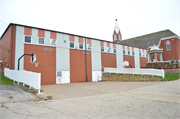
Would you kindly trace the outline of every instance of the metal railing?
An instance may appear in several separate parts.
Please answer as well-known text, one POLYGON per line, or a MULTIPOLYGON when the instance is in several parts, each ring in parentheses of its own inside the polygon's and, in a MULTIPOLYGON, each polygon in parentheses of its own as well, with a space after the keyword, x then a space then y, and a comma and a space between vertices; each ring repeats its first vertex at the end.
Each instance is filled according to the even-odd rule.
POLYGON ((18 70, 20 71, 16 70, 11 70, 7 68, 4 68, 4 76, 5 76, 14 81, 17 81, 18 85, 19 83, 23 83, 23 87, 24 85, 28 85, 30 89, 32 87, 38 90, 38 94, 40 94, 41 84, 41 73, 37 73, 23 70, 18 70))
POLYGON ((144 75, 153 75, 151 76, 155 75, 158 76, 162 76, 163 79, 164 77, 164 70, 162 69, 163 70, 155 69, 146 69, 132 68, 106 68, 105 66, 104 71, 104 72, 115 73, 130 74, 134 75, 135 74, 139 74, 143 76, 144 75))

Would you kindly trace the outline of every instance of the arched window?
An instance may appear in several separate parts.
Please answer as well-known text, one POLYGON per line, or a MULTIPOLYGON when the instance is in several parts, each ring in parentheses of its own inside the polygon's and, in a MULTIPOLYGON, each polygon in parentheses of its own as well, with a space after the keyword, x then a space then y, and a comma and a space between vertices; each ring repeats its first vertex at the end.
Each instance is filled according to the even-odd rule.
POLYGON ((166 48, 167 50, 171 50, 171 46, 169 41, 167 41, 166 44, 166 48))
POLYGON ((119 35, 119 40, 121 40, 120 33, 119 35))
POLYGON ((117 40, 116 35, 115 33, 114 36, 114 40, 117 40))

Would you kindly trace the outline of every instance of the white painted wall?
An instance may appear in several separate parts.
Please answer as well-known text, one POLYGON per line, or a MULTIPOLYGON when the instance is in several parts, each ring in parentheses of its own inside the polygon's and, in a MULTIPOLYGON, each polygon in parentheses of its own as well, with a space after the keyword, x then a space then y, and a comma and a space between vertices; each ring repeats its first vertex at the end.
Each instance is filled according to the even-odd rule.
MULTIPOLYGON (((62 71, 62 77, 57 77, 56 78, 56 84, 61 84, 70 83, 70 71, 62 71), (58 82, 58 78, 61 78, 61 82, 58 82)), ((57 74, 55 75, 57 76, 57 74)))
POLYGON ((92 71, 92 82, 102 81, 102 72, 100 71, 92 71))

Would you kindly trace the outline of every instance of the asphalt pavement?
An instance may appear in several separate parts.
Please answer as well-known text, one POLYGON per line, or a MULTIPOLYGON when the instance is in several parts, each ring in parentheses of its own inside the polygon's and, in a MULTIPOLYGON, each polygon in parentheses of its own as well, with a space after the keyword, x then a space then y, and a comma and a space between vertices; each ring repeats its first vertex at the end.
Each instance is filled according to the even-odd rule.
MULTIPOLYGON (((140 87, 128 88, 128 90, 123 90, 115 92, 114 91, 112 83, 109 84, 111 88, 103 88, 105 93, 104 94, 100 93, 98 94, 90 93, 90 95, 86 95, 82 96, 82 95, 63 98, 57 97, 60 99, 56 99, 47 101, 41 101, 31 100, 33 101, 26 100, 28 101, 7 102, 1 103, 0 112, 0 118, 3 119, 46 119, 60 119, 58 118, 67 119, 110 119, 167 119, 165 118, 172 119, 180 119, 180 92, 179 88, 180 84, 180 80, 176 81, 166 82, 157 83, 157 84, 146 85, 140 87)), ((102 82, 97 82, 101 84, 90 83, 96 87, 95 85, 102 85, 102 82)), ((102 89, 103 85, 98 87, 94 90, 102 89)), ((118 88, 118 83, 115 85, 114 83, 114 88, 118 88)), ((77 91, 77 89, 73 87, 73 83, 71 88, 77 91)), ((92 91, 91 87, 88 88, 92 91)), ((120 87, 123 84, 119 84, 120 87)), ((75 83, 74 87, 76 87, 75 83)), ((46 92, 46 90, 43 91, 46 92)))

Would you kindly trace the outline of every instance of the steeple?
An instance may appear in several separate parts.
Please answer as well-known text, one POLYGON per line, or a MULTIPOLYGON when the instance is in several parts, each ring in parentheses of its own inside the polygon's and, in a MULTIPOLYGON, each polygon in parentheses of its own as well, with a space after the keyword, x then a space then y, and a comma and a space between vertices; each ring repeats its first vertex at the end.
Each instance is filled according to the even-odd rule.
POLYGON ((120 42, 122 40, 122 36, 120 30, 117 19, 117 16, 115 19, 115 23, 113 35, 113 42, 120 42))

